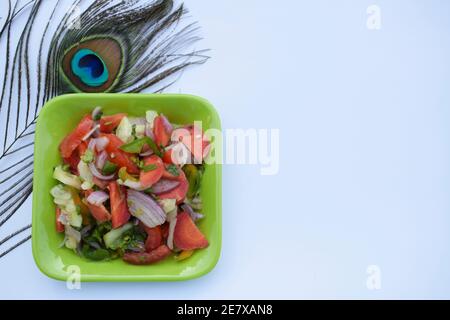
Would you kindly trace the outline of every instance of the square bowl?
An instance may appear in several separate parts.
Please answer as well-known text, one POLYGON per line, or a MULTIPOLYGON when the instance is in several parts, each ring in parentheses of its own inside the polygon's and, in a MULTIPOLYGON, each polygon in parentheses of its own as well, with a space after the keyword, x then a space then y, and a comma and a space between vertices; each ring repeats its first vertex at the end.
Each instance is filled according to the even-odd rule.
POLYGON ((60 280, 66 280, 75 270, 80 271, 80 281, 164 281, 187 280, 201 276, 213 269, 219 259, 221 247, 221 164, 206 164, 200 192, 203 202, 203 212, 206 217, 199 222, 199 227, 211 244, 205 249, 196 251, 192 257, 183 261, 175 261, 172 256, 154 265, 142 266, 130 265, 119 259, 101 262, 88 261, 70 250, 60 246, 64 236, 55 231, 55 207, 49 190, 58 183, 52 178, 53 168, 62 162, 58 149, 59 144, 66 135, 73 130, 84 115, 91 113, 96 106, 100 106, 105 115, 124 112, 132 116, 145 116, 146 110, 153 110, 164 113, 172 123, 185 124, 201 120, 204 130, 212 128, 220 130, 220 118, 210 103, 203 99, 195 96, 176 94, 70 94, 57 97, 48 102, 40 113, 36 125, 34 159, 32 239, 32 248, 35 261, 40 270, 49 277, 60 280))

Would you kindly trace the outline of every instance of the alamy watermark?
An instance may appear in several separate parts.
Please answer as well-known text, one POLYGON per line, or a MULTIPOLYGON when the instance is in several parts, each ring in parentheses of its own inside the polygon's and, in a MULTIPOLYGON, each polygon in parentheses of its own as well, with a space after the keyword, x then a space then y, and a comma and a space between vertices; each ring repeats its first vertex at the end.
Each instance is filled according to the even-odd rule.
POLYGON ((367 276, 368 274, 366 281, 366 286, 368 290, 380 290, 381 288, 381 268, 377 265, 369 265, 366 270, 367 276))
POLYGON ((67 266, 66 271, 68 275, 67 277, 66 284, 67 289, 72 290, 80 290, 81 288, 81 270, 79 266, 77 265, 71 265, 67 266))
POLYGON ((367 16, 366 25, 369 30, 380 30, 381 28, 381 8, 377 5, 371 5, 367 7, 366 12, 367 16))
POLYGON ((189 163, 201 164, 203 161, 207 164, 246 165, 259 165, 261 175, 275 175, 279 173, 280 150, 280 129, 257 129, 253 128, 243 129, 226 129, 223 133, 221 130, 212 128, 203 131, 203 125, 201 121, 195 121, 193 126, 177 128, 173 132, 171 138, 173 144, 164 150, 169 153, 171 160, 174 164, 183 165, 189 163))

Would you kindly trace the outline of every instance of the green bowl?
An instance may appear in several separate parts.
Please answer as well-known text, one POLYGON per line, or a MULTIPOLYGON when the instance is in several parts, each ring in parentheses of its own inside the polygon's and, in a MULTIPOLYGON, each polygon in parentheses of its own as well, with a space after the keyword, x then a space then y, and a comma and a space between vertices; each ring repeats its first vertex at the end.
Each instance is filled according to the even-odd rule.
POLYGON ((32 245, 34 259, 40 270, 49 277, 60 280, 73 279, 73 272, 80 271, 80 281, 168 281, 192 279, 204 275, 213 269, 219 259, 221 246, 221 164, 207 164, 202 182, 201 193, 205 218, 200 221, 199 227, 208 239, 210 244, 208 248, 196 251, 188 260, 176 261, 172 256, 154 265, 138 266, 127 264, 120 259, 102 262, 93 262, 80 257, 70 250, 60 246, 64 236, 55 232, 55 208, 49 191, 57 183, 52 177, 53 167, 61 163, 58 146, 64 136, 73 130, 83 116, 90 113, 96 106, 101 106, 105 115, 124 112, 132 116, 144 116, 147 109, 162 112, 174 123, 183 124, 202 121, 204 130, 211 128, 220 129, 220 118, 210 103, 201 98, 189 95, 171 94, 71 94, 58 97, 48 102, 40 113, 37 121, 35 139, 33 194, 32 245))

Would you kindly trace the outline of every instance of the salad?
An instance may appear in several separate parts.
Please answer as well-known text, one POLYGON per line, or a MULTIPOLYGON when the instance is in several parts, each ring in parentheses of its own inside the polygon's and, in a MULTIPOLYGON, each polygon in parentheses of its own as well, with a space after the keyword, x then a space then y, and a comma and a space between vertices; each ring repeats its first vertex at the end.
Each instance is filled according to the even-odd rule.
POLYGON ((63 139, 59 146, 62 163, 54 168, 53 176, 59 183, 50 190, 56 206, 56 231, 65 235, 62 245, 88 259, 98 261, 120 258, 130 264, 145 265, 155 263, 175 253, 175 259, 182 260, 190 257, 194 251, 208 246, 208 241, 196 224, 202 217, 202 203, 199 192, 205 159, 208 155, 211 144, 199 127, 193 125, 178 126, 171 123, 165 116, 154 111, 147 111, 144 117, 130 117, 126 114, 103 115, 101 108, 97 107, 92 113, 83 117, 74 130, 63 139))

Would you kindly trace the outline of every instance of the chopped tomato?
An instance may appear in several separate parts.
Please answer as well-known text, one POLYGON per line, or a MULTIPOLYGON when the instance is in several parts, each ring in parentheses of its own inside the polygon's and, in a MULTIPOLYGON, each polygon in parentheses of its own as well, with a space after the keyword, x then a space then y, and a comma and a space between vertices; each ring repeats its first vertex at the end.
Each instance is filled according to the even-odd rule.
MULTIPOLYGON (((95 205, 91 204, 88 202, 86 202, 89 209, 92 215, 98 222, 102 223, 111 220, 111 216, 110 214, 103 204, 101 205, 95 205)), ((86 190, 86 199, 92 192, 92 190, 88 190, 87 192, 86 190)))
POLYGON ((59 220, 59 218, 61 214, 61 209, 58 207, 56 207, 56 231, 59 233, 61 233, 65 231, 65 227, 64 226, 59 220))
POLYGON ((118 114, 106 116, 101 117, 100 122, 100 131, 106 133, 110 133, 119 126, 120 123, 123 118, 127 116, 128 115, 124 113, 120 113, 118 114))
POLYGON ((73 152, 81 143, 84 136, 86 136, 92 128, 94 123, 91 116, 89 114, 83 118, 74 131, 67 135, 61 143, 59 147, 62 158, 69 158, 73 152))
POLYGON ((87 149, 87 143, 83 140, 76 149, 68 158, 63 158, 64 163, 69 165, 70 169, 70 171, 74 174, 78 175, 78 165, 82 155, 84 155, 84 154, 87 149))
POLYGON ((101 136, 108 137, 109 142, 105 149, 107 152, 109 157, 109 161, 121 167, 126 167, 128 173, 133 174, 139 174, 139 169, 135 163, 131 159, 131 154, 125 152, 119 148, 124 144, 116 135, 112 134, 102 134, 101 136))
POLYGON ((171 132, 166 131, 165 127, 164 126, 164 121, 162 117, 163 116, 158 116, 154 119, 153 134, 154 132, 155 141, 158 146, 163 146, 163 147, 167 146, 170 140, 171 134, 171 132))
POLYGON ((179 204, 184 201, 185 198, 189 188, 189 184, 183 171, 178 171, 180 172, 179 176, 177 180, 181 183, 174 189, 165 193, 159 195, 157 196, 161 199, 175 199, 177 200, 177 204, 179 204))
POLYGON ((132 253, 128 252, 123 255, 123 260, 131 264, 140 265, 146 265, 154 263, 163 260, 171 254, 171 250, 165 245, 161 245, 153 251, 140 253, 132 253))
POLYGON ((169 233, 169 224, 170 223, 166 222, 160 226, 161 230, 162 238, 165 242, 167 240, 169 233))
POLYGON ((204 248, 208 246, 208 241, 195 224, 190 216, 187 212, 181 212, 177 217, 177 222, 175 227, 174 236, 174 243, 177 248, 184 250, 192 250, 197 249, 204 248))
POLYGON ((77 150, 79 157, 83 156, 85 153, 88 147, 88 143, 86 141, 82 141, 77 148, 77 150))
POLYGON ((166 150, 163 155, 162 159, 164 163, 173 164, 172 157, 172 155, 173 149, 168 149, 170 150, 166 150))
POLYGON ((63 162, 68 165, 69 165, 71 173, 79 175, 78 174, 78 169, 77 169, 79 161, 80 161, 80 157, 77 152, 73 152, 68 158, 63 158, 63 162))
POLYGON ((162 235, 161 226, 157 226, 153 228, 151 228, 145 227, 145 230, 148 236, 147 237, 145 244, 146 251, 149 252, 159 247, 162 243, 163 238, 162 235))
POLYGON ((111 211, 112 223, 112 227, 115 229, 120 227, 129 221, 130 215, 127 204, 126 199, 126 188, 122 186, 119 186, 117 182, 114 181, 109 183, 110 197, 111 211))
POLYGON ((162 161, 157 155, 152 155, 144 159, 144 165, 143 169, 140 173, 140 182, 143 187, 147 188, 151 187, 154 183, 158 182, 162 176, 164 171, 164 165, 162 161))

